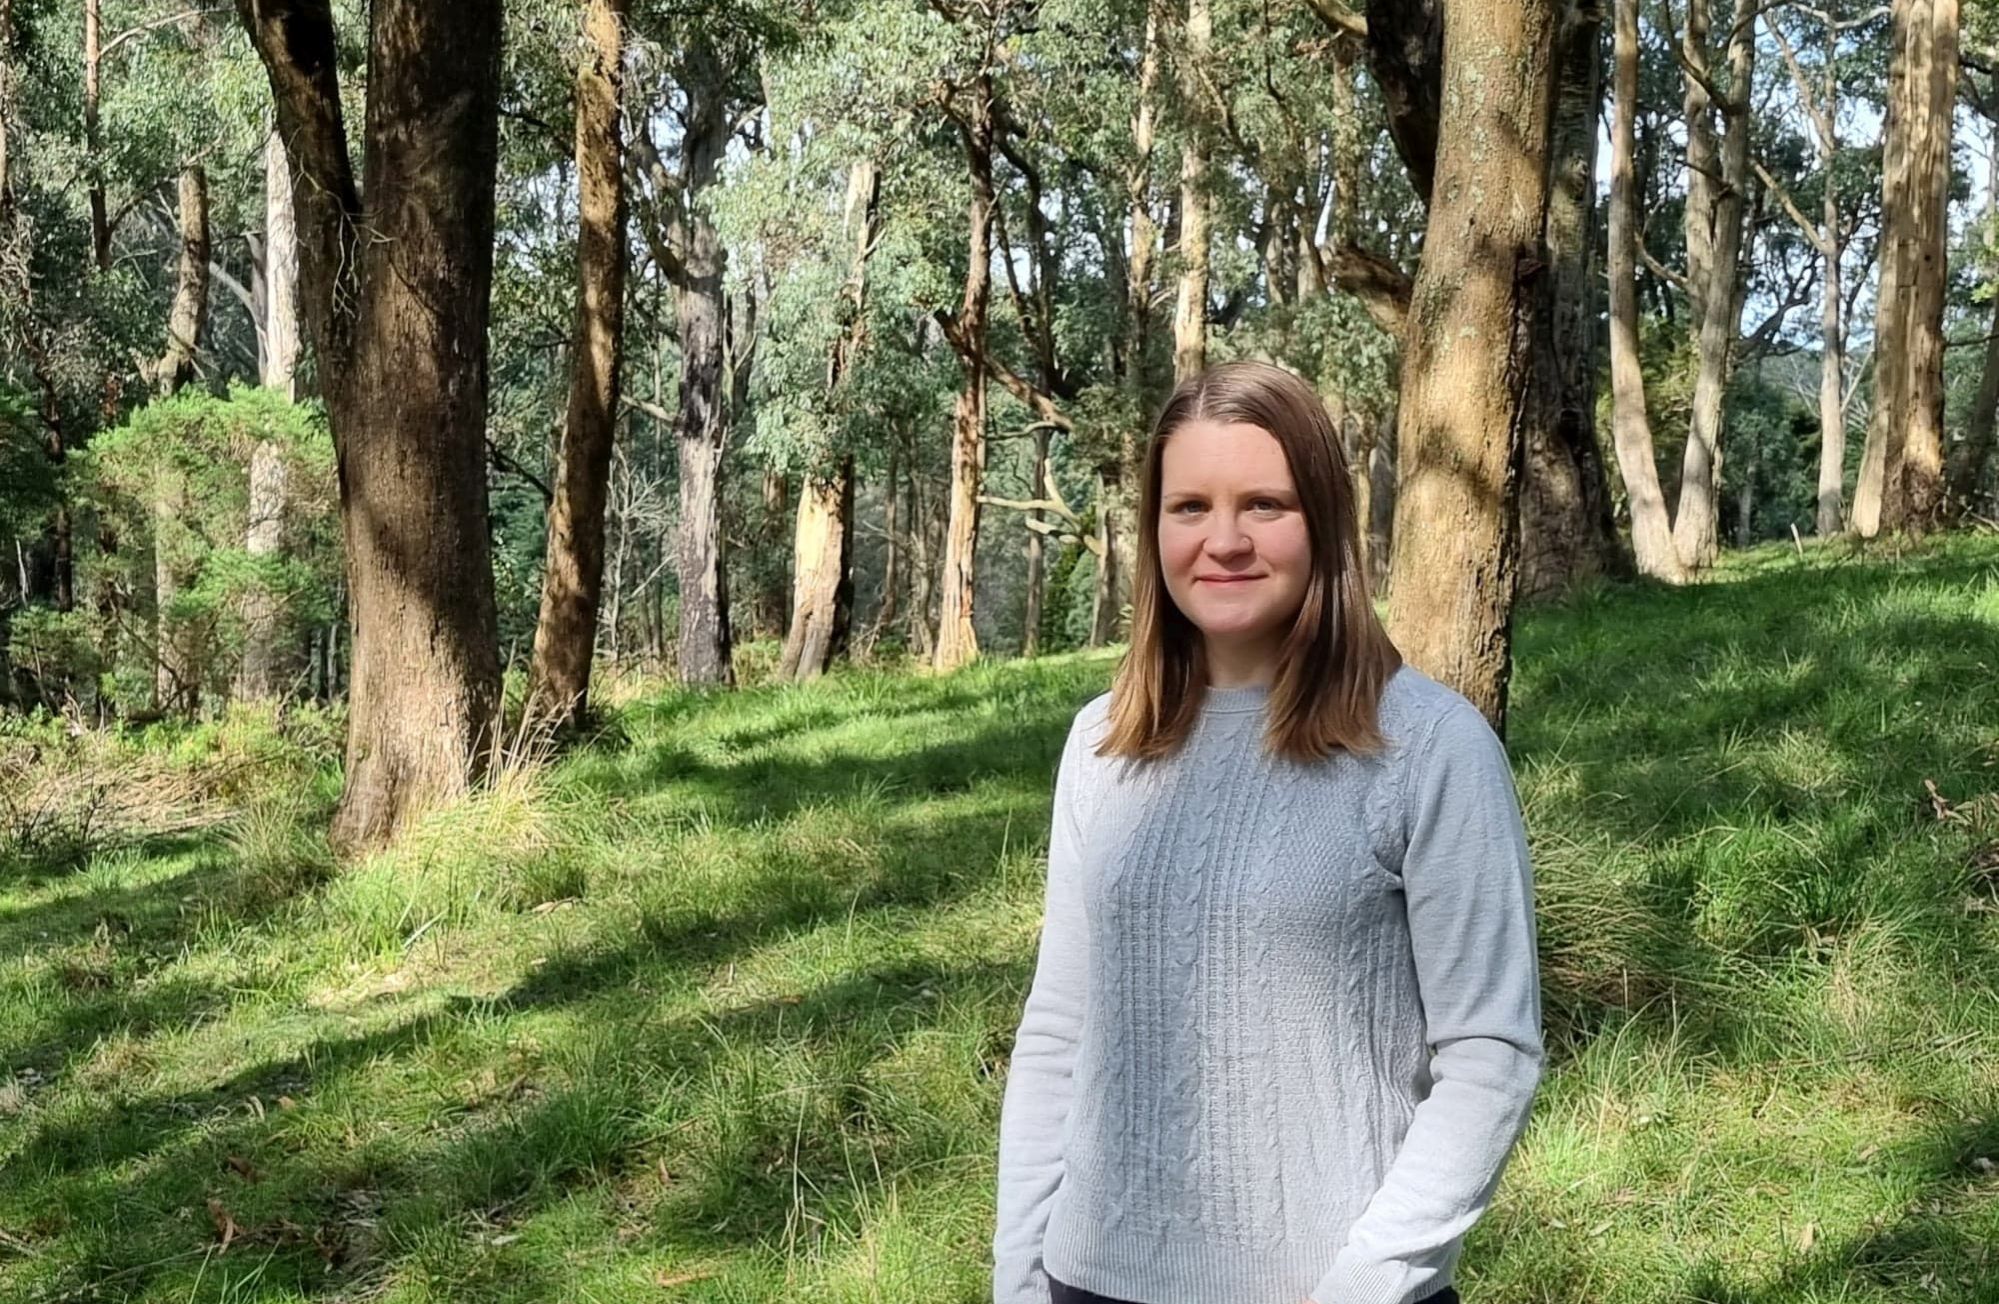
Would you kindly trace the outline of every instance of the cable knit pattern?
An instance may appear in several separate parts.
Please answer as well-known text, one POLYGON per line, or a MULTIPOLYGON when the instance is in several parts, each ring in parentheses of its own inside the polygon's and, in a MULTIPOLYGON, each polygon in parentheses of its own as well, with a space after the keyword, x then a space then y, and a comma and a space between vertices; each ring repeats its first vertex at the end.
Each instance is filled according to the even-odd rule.
POLYGON ((1408 666, 1392 677, 1380 706, 1385 752, 1302 765, 1262 752, 1267 692, 1259 687, 1207 690, 1197 726, 1179 755, 1149 766, 1093 754, 1107 724, 1108 693, 1077 711, 1057 771, 1042 932, 1001 1106, 994 1304, 1049 1304, 1049 1275, 1100 1295, 1152 1304, 1408 1304, 1449 1286, 1465 1234, 1487 1208, 1530 1109, 1543 1064, 1532 872, 1505 749, 1468 700, 1408 666))

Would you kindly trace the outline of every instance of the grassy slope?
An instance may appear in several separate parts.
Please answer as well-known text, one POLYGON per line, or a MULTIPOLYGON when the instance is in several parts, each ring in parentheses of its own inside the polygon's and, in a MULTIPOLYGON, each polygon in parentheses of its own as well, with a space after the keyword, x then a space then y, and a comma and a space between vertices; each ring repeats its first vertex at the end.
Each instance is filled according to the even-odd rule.
MULTIPOLYGON (((95 858, 81 871, 0 880, 0 1299, 975 1302, 986 1297, 999 1077, 1034 957, 1052 766, 1073 708, 1108 684, 1114 652, 988 666, 937 680, 849 674, 807 688, 646 696, 623 706, 599 744, 431 823, 394 857, 334 875, 318 838, 334 779, 276 784, 225 829, 95 858)), ((1956 804, 1999 789, 1999 548, 1990 536, 1891 561, 1766 549, 1731 558, 1722 583, 1684 592, 1604 591, 1522 618, 1510 744, 1535 846, 1551 1067, 1529 1131, 1469 1249, 1459 1285, 1471 1302, 1999 1300, 1999 868, 1981 877, 1974 852, 1999 840, 1999 797, 1939 821, 1923 780, 1956 804)))

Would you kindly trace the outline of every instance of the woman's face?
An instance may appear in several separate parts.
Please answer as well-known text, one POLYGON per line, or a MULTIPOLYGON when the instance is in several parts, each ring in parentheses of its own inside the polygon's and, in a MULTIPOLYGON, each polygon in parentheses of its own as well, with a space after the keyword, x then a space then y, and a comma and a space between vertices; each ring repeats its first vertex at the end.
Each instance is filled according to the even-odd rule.
POLYGON ((1195 420, 1176 428, 1162 446, 1162 488, 1158 532, 1164 582, 1173 601, 1206 638, 1213 666, 1218 655, 1239 670, 1275 654, 1306 593, 1311 571, 1309 528, 1281 445, 1271 433, 1256 425, 1195 420))

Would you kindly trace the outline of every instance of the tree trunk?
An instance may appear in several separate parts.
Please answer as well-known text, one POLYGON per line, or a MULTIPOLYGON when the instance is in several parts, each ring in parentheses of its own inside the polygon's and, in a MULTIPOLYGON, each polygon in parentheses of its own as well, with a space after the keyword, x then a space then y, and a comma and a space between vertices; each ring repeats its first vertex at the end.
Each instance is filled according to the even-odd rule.
POLYGON ((1175 321, 1175 384, 1205 369, 1205 337, 1209 271, 1208 112, 1199 74, 1208 62, 1213 34, 1209 0, 1187 0, 1185 62, 1179 81, 1187 120, 1182 155, 1179 242, 1181 265, 1175 321))
MULTIPOLYGON (((1027 571, 1022 656, 1029 658, 1039 656, 1041 647, 1040 632, 1044 617, 1046 534, 1039 526, 1047 520, 1043 512, 1036 507, 1027 512, 1027 571)), ((1034 451, 1032 465, 1032 498, 1046 498, 1048 479, 1052 473, 1049 458, 1050 432, 1044 427, 1034 430, 1034 451)))
POLYGON ((1869 425, 1858 470, 1852 508, 1852 525, 1859 537, 1872 539, 1884 528, 1897 529, 1903 517, 1901 468, 1908 403, 1905 335, 1910 321, 1907 300, 1914 290, 1903 275, 1904 252, 1913 242, 1909 196, 1911 145, 1910 107, 1907 102, 1911 40, 1918 11, 1928 0, 1897 0, 1893 7, 1882 150, 1882 231, 1873 344, 1874 390, 1869 425))
POLYGON ((894 628, 897 614, 903 551, 899 535, 900 477, 899 449, 892 445, 889 454, 884 493, 885 560, 880 601, 873 627, 876 637, 882 631, 894 628))
POLYGON ((1957 95, 1959 0, 1929 0, 1913 5, 1911 59, 1907 88, 1911 133, 1908 186, 1912 243, 1904 255, 1903 276, 1914 281, 1905 334, 1907 393, 1903 479, 1904 526, 1917 538, 1942 526, 1945 518, 1943 464, 1945 397, 1943 324, 1947 285, 1948 215, 1953 117, 1957 95))
POLYGON ((822 676, 844 639, 840 633, 850 624, 852 601, 851 545, 855 484, 852 454, 840 458, 828 476, 809 475, 799 501, 794 552, 795 588, 790 627, 778 670, 778 678, 802 682, 822 676))
POLYGON ((705 200, 731 133, 722 93, 724 74, 715 51, 703 45, 692 58, 685 194, 683 275, 675 287, 682 370, 676 432, 680 469, 680 593, 679 664, 682 683, 735 686, 726 568, 722 547, 722 472, 727 429, 721 405, 724 378, 722 281, 725 254, 705 200))
MULTIPOLYGON (((851 626, 853 601, 852 540, 856 486, 853 454, 841 453, 831 467, 808 476, 798 511, 794 549, 795 575, 790 625, 778 677, 802 681, 822 675, 845 641, 844 631, 851 626)), ((872 160, 861 159, 850 170, 844 225, 854 244, 848 277, 841 289, 841 315, 846 323, 834 342, 828 358, 825 402, 828 413, 838 415, 845 407, 847 378, 867 339, 867 263, 880 236, 880 170, 872 160)))
MULTIPOLYGON (((1100 509, 1097 515, 1098 539, 1096 579, 1093 591, 1091 625, 1087 646, 1094 648, 1105 646, 1115 638, 1119 614, 1118 596, 1121 586, 1119 571, 1121 542, 1116 535, 1114 514, 1100 509)), ((1108 501, 1111 489, 1099 473, 1098 494, 1100 503, 1108 501)))
POLYGON ((498 0, 465 0, 447 10, 415 0, 376 0, 371 9, 365 142, 367 206, 364 210, 345 143, 330 9, 314 0, 238 0, 238 13, 269 73, 280 133, 294 168, 293 201, 301 255, 299 297, 336 441, 353 640, 345 788, 329 836, 346 854, 386 842, 422 807, 464 792, 482 772, 495 741, 500 685, 486 490, 487 335, 493 244, 501 17, 498 0))
MULTIPOLYGON (((1744 8, 1733 20, 1728 44, 1729 102, 1721 107, 1726 119, 1721 147, 1719 189, 1704 184, 1711 222, 1699 222, 1690 191, 1688 225, 1690 285, 1698 246, 1706 246, 1699 262, 1706 272, 1698 297, 1697 371, 1674 526, 1675 546, 1685 567, 1697 571, 1711 567, 1719 556, 1719 504, 1723 455, 1721 443, 1724 399, 1740 324, 1741 296, 1738 291, 1743 230, 1744 200, 1748 183, 1749 89, 1755 54, 1753 9, 1744 8), (1706 241, 1695 241, 1695 229, 1706 226, 1706 241)), ((1705 134, 1705 125, 1698 131, 1689 123, 1689 168, 1694 168, 1694 140, 1705 134)), ((1692 40, 1691 10, 1704 8, 1704 0, 1690 2, 1689 45, 1692 40)), ((1689 77, 1688 105, 1693 106, 1698 88, 1689 77)), ((1706 95, 1702 91, 1700 113, 1704 124, 1706 95)))
POLYGON ((1526 389, 1531 371, 1532 277, 1541 253, 1549 159, 1555 14, 1551 0, 1453 0, 1445 12, 1443 105, 1429 228, 1410 310, 1400 404, 1400 464, 1389 629, 1408 661, 1465 694, 1503 732, 1510 674, 1511 617, 1516 578, 1518 486, 1526 389))
POLYGON ((908 643, 914 658, 927 663, 935 652, 929 614, 933 587, 932 568, 934 554, 929 541, 929 522, 919 483, 919 476, 913 472, 906 478, 909 498, 910 578, 910 607, 908 615, 908 643))
POLYGON ((603 578, 606 507, 620 392, 627 249, 620 108, 626 0, 588 0, 583 20, 588 47, 577 73, 575 156, 579 195, 577 255, 578 290, 571 335, 569 392, 549 518, 545 569, 527 693, 528 715, 559 730, 573 729, 586 718, 603 578))
POLYGON ((1613 521, 1608 480, 1595 433, 1597 284, 1595 201, 1596 127, 1602 98, 1600 13, 1585 3, 1563 24, 1557 51, 1557 86, 1544 240, 1550 269, 1535 284, 1534 372, 1522 487, 1519 597, 1523 600, 1561 593, 1586 578, 1626 571, 1613 521))
POLYGON ((1638 348, 1638 314, 1636 276, 1636 207, 1632 174, 1638 89, 1638 0, 1615 0, 1615 89, 1610 181, 1608 258, 1614 443, 1632 517, 1632 543, 1639 573, 1676 584, 1685 578, 1673 541, 1658 476, 1638 348))
POLYGON ((207 183, 204 169, 196 163, 182 167, 178 179, 180 250, 176 287, 169 314, 165 352, 155 366, 155 383, 161 395, 170 395, 196 377, 195 361, 204 333, 207 316, 210 246, 207 183))
MULTIPOLYGON (((1147 0, 1136 107, 1132 119, 1132 154, 1125 176, 1129 251, 1125 260, 1124 333, 1120 348, 1121 376, 1128 392, 1130 418, 1121 428, 1116 463, 1103 469, 1107 497, 1101 508, 1111 515, 1110 537, 1113 549, 1137 538, 1137 487, 1147 426, 1154 413, 1154 392, 1149 358, 1151 353, 1153 279, 1159 232, 1150 210, 1157 88, 1160 66, 1160 23, 1163 0, 1147 0)), ((1114 605, 1128 601, 1131 579, 1129 566, 1114 565, 1114 605)), ((1034 627, 1038 647, 1038 622, 1034 627)))
POLYGON ((962 304, 951 331, 965 377, 954 411, 949 508, 937 639, 931 663, 936 670, 951 670, 975 660, 978 650, 974 621, 974 584, 981 486, 986 457, 987 325, 991 283, 990 249, 994 202, 992 155, 994 136, 994 94, 990 73, 980 75, 968 116, 957 120, 971 175, 968 260, 962 304))
POLYGON ((782 468, 767 465, 762 472, 760 496, 761 506, 759 549, 766 563, 777 556, 777 564, 761 567, 753 609, 754 628, 751 637, 758 640, 787 636, 789 611, 794 580, 780 551, 789 548, 785 526, 789 520, 795 526, 796 517, 805 511, 803 496, 796 511, 791 508, 789 486, 782 468))
POLYGON ((1883 150, 1883 248, 1874 345, 1875 397, 1854 500, 1853 525, 1862 538, 1905 528, 1917 536, 1938 524, 1941 513, 1942 337, 1948 161, 1957 61, 1958 8, 1955 0, 1896 0, 1892 12, 1888 99, 1883 150))
MULTIPOLYGON (((206 178, 199 164, 182 167, 178 180, 180 247, 175 292, 169 312, 165 352, 154 365, 154 382, 161 396, 170 396, 195 377, 194 363, 206 322, 210 247, 206 178)), ((156 705, 163 710, 192 712, 199 707, 199 659, 189 644, 189 633, 174 617, 172 608, 184 585, 172 540, 179 535, 178 523, 185 510, 184 487, 176 470, 164 469, 159 473, 160 490, 155 499, 155 595, 156 705)))
POLYGON ((91 241, 94 265, 99 272, 107 271, 111 265, 110 228, 103 172, 103 157, 100 127, 102 34, 101 29, 101 0, 83 0, 84 18, 84 90, 83 113, 91 241))
MULTIPOLYGON (((240 700, 261 701, 276 698, 283 691, 291 658, 282 640, 282 608, 276 595, 259 582, 244 597, 242 616, 245 628, 245 652, 233 686, 233 695, 240 700)), ((249 479, 249 519, 246 534, 246 551, 253 559, 266 560, 280 556, 283 546, 283 523, 287 499, 286 468, 284 459, 275 441, 259 441, 252 455, 249 479)))
POLYGON ((1430 202, 1440 128, 1446 12, 1444 0, 1370 0, 1366 7, 1367 62, 1382 96, 1390 134, 1408 172, 1412 188, 1426 205, 1430 202))
POLYGON ((294 402, 298 398, 297 373, 300 351, 298 307, 298 248, 292 200, 292 180, 282 137, 275 129, 267 137, 265 152, 266 213, 263 267, 265 346, 260 382, 294 402))
POLYGON ((1842 237, 1837 195, 1828 160, 1824 184, 1824 237, 1820 244, 1825 273, 1821 307, 1822 358, 1819 391, 1819 413, 1821 434, 1814 533, 1823 538, 1838 534, 1843 527, 1845 436, 1844 351, 1844 327, 1842 321, 1842 237))

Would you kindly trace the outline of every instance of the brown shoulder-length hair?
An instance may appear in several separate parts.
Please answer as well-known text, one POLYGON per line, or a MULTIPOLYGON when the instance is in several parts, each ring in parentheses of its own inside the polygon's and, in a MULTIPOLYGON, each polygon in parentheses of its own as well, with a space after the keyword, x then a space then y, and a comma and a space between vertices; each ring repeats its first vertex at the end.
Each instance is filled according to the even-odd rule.
POLYGON ((1284 642, 1267 704, 1266 751, 1306 763, 1340 749, 1370 755, 1383 745, 1377 714, 1380 695, 1403 661, 1374 612, 1360 550, 1356 505, 1346 459, 1321 400, 1305 382, 1281 368, 1250 360, 1213 366, 1179 384, 1157 418, 1145 452, 1137 511, 1138 551, 1133 583, 1131 643, 1114 679, 1107 732, 1096 753, 1154 760, 1177 751, 1197 720, 1207 683, 1206 652, 1200 631, 1175 604, 1165 585, 1158 551, 1164 445, 1183 425, 1196 420, 1255 425, 1271 434, 1283 449, 1309 531, 1311 572, 1303 599, 1284 642))

